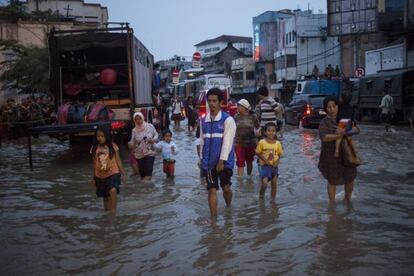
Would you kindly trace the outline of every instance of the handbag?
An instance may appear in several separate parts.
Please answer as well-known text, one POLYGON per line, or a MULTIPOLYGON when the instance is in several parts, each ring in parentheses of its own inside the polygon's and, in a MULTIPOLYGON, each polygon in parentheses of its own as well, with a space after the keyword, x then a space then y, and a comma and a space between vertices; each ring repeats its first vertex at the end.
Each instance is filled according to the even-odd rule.
POLYGON ((356 167, 362 164, 361 160, 358 155, 353 144, 352 140, 345 136, 342 140, 341 144, 342 156, 342 164, 346 167, 356 167))

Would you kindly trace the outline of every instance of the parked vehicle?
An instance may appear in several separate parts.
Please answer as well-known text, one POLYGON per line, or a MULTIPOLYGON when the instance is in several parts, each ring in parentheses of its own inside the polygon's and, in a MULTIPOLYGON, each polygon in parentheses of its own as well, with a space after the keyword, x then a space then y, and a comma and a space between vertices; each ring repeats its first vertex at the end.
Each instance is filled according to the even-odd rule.
POLYGON ((405 69, 382 71, 378 73, 367 76, 361 79, 359 84, 358 111, 360 117, 369 117, 373 119, 377 116, 381 100, 383 96, 383 91, 387 89, 389 93, 393 98, 395 112, 396 110, 395 119, 396 121, 407 122, 408 118, 408 113, 413 103, 414 105, 414 68, 407 68, 405 69))
POLYGON ((342 83, 340 79, 337 79, 333 80, 312 80, 298 81, 296 88, 293 95, 308 94, 322 94, 326 95, 339 96, 342 90, 342 83))
POLYGON ((317 127, 322 119, 326 116, 326 112, 323 109, 323 101, 327 95, 317 94, 319 95, 305 94, 293 96, 292 100, 285 108, 285 123, 293 125, 301 125, 304 127, 317 127))
MULTIPOLYGON (((141 111, 148 120, 152 121, 154 108, 151 95, 152 91, 153 56, 147 49, 133 34, 133 30, 127 26, 118 28, 91 29, 60 31, 52 30, 49 36, 50 70, 50 90, 55 98, 55 106, 59 107, 66 103, 79 106, 88 106, 105 105, 109 110, 112 116, 98 116, 99 120, 110 120, 112 128, 117 132, 128 132, 131 126, 131 117, 134 111, 141 111)), ((71 136, 86 136, 81 129, 86 129, 79 125, 79 133, 72 131, 71 136)), ((94 122, 85 113, 84 122, 77 121, 78 124, 94 122)), ((59 126, 63 131, 65 127, 59 126)), ((78 118, 83 118, 78 113, 78 118)))

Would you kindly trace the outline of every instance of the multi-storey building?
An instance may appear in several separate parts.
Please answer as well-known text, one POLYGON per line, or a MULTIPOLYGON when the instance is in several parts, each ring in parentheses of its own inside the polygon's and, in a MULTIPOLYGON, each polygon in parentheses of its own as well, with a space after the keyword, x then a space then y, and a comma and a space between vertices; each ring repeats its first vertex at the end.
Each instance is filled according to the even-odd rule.
POLYGON ((293 14, 290 10, 284 10, 280 11, 267 11, 253 18, 253 55, 255 62, 255 69, 256 85, 261 86, 266 85, 273 96, 276 91, 272 91, 271 86, 276 83, 276 78, 274 64, 274 53, 279 49, 280 35, 279 27, 280 19, 292 18, 293 14))

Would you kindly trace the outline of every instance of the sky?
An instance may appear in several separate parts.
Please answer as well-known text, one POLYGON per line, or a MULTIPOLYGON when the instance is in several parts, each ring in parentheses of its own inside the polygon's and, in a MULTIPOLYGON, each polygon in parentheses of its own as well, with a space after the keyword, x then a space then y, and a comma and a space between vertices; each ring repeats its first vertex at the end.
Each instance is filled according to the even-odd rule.
POLYGON ((108 8, 109 22, 129 22, 137 37, 149 50, 153 54, 156 61, 171 58, 176 54, 180 56, 191 56, 195 51, 194 45, 205 40, 214 38, 221 35, 234 35, 251 37, 253 32, 252 27, 252 18, 268 10, 276 11, 283 9, 300 9, 305 10, 309 7, 315 13, 326 12, 326 0, 303 1, 299 0, 85 0, 86 3, 99 3, 108 8))

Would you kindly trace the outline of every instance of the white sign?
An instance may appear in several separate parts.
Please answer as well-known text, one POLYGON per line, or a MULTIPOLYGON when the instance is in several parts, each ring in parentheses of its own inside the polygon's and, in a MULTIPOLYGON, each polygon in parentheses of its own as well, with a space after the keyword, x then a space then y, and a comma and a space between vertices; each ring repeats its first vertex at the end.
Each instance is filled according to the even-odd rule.
POLYGON ((357 67, 354 72, 355 77, 361 78, 361 77, 365 76, 365 69, 362 67, 357 67))

